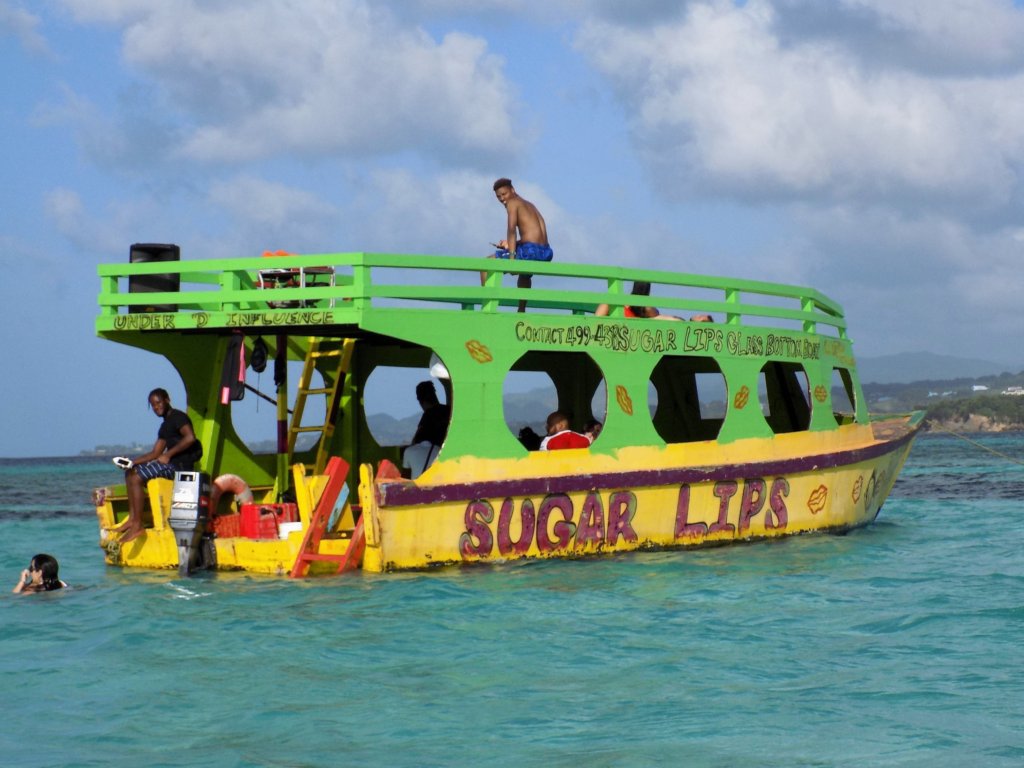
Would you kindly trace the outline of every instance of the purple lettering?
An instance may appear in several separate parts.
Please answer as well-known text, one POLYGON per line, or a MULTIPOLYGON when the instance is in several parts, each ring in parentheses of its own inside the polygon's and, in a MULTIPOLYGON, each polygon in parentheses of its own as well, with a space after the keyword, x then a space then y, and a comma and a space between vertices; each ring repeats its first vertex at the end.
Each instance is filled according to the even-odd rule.
POLYGON ((679 489, 674 533, 675 539, 686 538, 701 538, 707 534, 707 526, 704 522, 688 523, 688 513, 690 498, 690 484, 682 484, 679 489))
POLYGON ((786 529, 788 522, 788 511, 784 499, 789 493, 790 489, 788 481, 783 477, 778 477, 773 481, 770 493, 770 505, 771 511, 765 511, 765 529, 786 529))
POLYGON ((572 522, 573 512, 573 505, 571 500, 567 495, 558 494, 546 497, 542 502, 537 516, 536 537, 538 549, 542 552, 550 552, 566 548, 575 531, 575 526, 572 522), (554 539, 550 538, 548 530, 552 511, 557 509, 561 512, 562 520, 555 523, 553 527, 554 539))
POLYGON ((728 517, 728 509, 730 501, 737 491, 739 484, 735 481, 717 481, 713 490, 714 495, 720 498, 720 503, 718 520, 709 527, 709 533, 726 532, 731 533, 735 531, 735 526, 727 521, 728 517))
POLYGON ((749 478, 744 481, 744 489, 740 508, 739 529, 741 533, 749 529, 751 519, 760 512, 765 500, 765 481, 760 478, 749 478))
POLYGON ((576 549, 583 549, 589 544, 600 545, 604 538, 604 511, 601 499, 597 492, 589 492, 582 507, 574 545, 576 549))
POLYGON ((484 500, 471 501, 467 506, 464 519, 466 530, 461 534, 459 542, 460 553, 464 557, 489 555, 493 547, 493 539, 489 524, 494 520, 494 513, 490 503, 484 500))
POLYGON ((511 522, 513 516, 515 505, 512 498, 506 498, 503 502, 499 513, 497 535, 498 550, 501 555, 516 554, 524 554, 529 550, 532 543, 535 528, 536 516, 532 500, 528 498, 523 500, 520 510, 520 535, 518 540, 513 541, 510 534, 511 522))
POLYGON ((610 546, 615 546, 620 535, 625 542, 634 543, 638 542, 638 537, 631 524, 637 510, 637 500, 635 494, 630 491, 620 491, 612 494, 609 501, 607 541, 610 546))

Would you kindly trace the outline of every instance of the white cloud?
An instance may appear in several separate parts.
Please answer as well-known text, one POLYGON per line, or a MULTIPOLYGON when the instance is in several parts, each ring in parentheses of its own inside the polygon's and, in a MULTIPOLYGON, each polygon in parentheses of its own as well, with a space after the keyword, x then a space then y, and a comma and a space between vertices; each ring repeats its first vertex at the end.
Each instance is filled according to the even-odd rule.
POLYGON ((256 4, 224 2, 212 4, 189 0, 172 3, 106 2, 97 6, 84 0, 65 0, 84 19, 124 25, 124 60, 159 85, 170 108, 180 111, 188 127, 181 148, 183 156, 205 162, 240 162, 284 154, 314 156, 349 153, 379 154, 408 151, 469 161, 507 156, 520 147, 510 119, 516 102, 499 58, 489 53, 483 39, 453 32, 436 41, 422 29, 401 24, 386 8, 358 0, 309 0, 301 4, 272 0, 256 4))
POLYGON ((224 214, 217 219, 226 220, 232 235, 217 249, 236 248, 232 255, 254 254, 263 250, 285 250, 293 252, 321 251, 326 235, 333 230, 339 213, 335 207, 306 190, 248 175, 242 175, 216 181, 210 185, 207 198, 210 205, 224 214))
POLYGON ((58 187, 50 191, 45 197, 44 210, 47 217, 57 230, 73 244, 79 255, 101 253, 106 254, 126 252, 128 243, 132 242, 128 223, 132 218, 125 208, 111 210, 106 218, 98 217, 88 211, 78 192, 65 187, 58 187))
POLYGON ((664 188, 698 190, 754 199, 879 200, 905 205, 921 199, 933 204, 989 210, 1008 204, 1018 184, 1017 166, 1024 157, 1024 123, 1018 95, 1024 87, 1024 75, 1018 72, 982 79, 928 77, 898 68, 883 70, 865 68, 855 50, 840 40, 798 39, 782 43, 775 7, 767 0, 754 0, 741 7, 725 1, 694 3, 684 19, 642 29, 597 22, 584 24, 576 46, 603 73, 633 116, 635 139, 664 188))
POLYGON ((0 37, 10 35, 18 39, 22 46, 29 52, 48 55, 52 53, 50 47, 45 39, 38 31, 40 21, 39 17, 5 0, 0 0, 0 37))
POLYGON ((962 355, 988 356, 1001 361, 1019 360, 1019 335, 1024 332, 1024 317, 1019 308, 1022 283, 1018 273, 1024 250, 1013 227, 979 230, 953 218, 928 211, 912 216, 893 209, 846 206, 830 207, 796 206, 797 226, 803 237, 787 245, 799 254, 794 281, 812 285, 844 304, 854 339, 864 344, 863 354, 895 353, 907 349, 928 349, 962 355))
MULTIPOLYGON (((918 55, 942 61, 941 67, 948 70, 951 66, 970 67, 1015 64, 1019 66, 1024 59, 1024 47, 1019 43, 1024 35, 1024 16, 1012 0, 926 0, 840 0, 844 12, 861 12, 874 22, 879 30, 902 38, 902 42, 918 55)), ((803 11, 812 0, 786 0, 803 11)))
POLYGON ((418 175, 403 169, 373 171, 358 184, 360 192, 354 204, 369 250, 397 251, 403 253, 435 253, 451 255, 485 256, 489 248, 488 242, 497 239, 504 226, 504 211, 493 195, 492 186, 494 178, 475 171, 450 171, 431 176, 418 175))
MULTIPOLYGON (((494 251, 490 244, 505 237, 506 214, 492 192, 494 177, 471 171, 444 172, 433 176, 418 176, 406 170, 383 170, 374 172, 360 185, 361 193, 353 205, 351 234, 357 230, 366 250, 396 251, 402 253, 430 253, 483 257, 494 251)), ((538 184, 513 180, 518 193, 535 204, 545 219, 556 262, 562 260, 675 269, 681 246, 666 248, 675 238, 655 221, 639 228, 623 227, 623 221, 580 216, 560 205, 538 184)))

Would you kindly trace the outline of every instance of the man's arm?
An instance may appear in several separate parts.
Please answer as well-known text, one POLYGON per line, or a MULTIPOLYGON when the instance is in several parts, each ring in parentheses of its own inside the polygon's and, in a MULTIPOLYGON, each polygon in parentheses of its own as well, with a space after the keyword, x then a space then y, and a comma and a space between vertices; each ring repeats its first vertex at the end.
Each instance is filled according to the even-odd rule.
POLYGON ((163 454, 165 447, 165 441, 162 439, 157 439, 152 449, 147 453, 137 457, 132 460, 133 464, 139 464, 158 459, 163 454))
POLYGON ((426 439, 427 425, 427 417, 425 411, 421 416, 421 417, 418 423, 417 428, 409 445, 414 445, 426 439))

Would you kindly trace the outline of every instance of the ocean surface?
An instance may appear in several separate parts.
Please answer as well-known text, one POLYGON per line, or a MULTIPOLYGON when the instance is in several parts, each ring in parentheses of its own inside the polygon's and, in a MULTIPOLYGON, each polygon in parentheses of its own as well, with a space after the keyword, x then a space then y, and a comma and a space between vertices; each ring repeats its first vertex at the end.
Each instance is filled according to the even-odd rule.
POLYGON ((90 489, 118 480, 110 461, 94 459, 0 460, 0 572, 7 580, 0 601, 0 687, 3 693, 0 763, 5 766, 818 766, 1021 766, 1024 757, 1024 434, 973 436, 980 446, 951 436, 926 436, 919 441, 877 523, 844 536, 821 535, 690 552, 641 554, 578 562, 548 562, 411 574, 297 581, 228 573, 181 579, 176 573, 107 568, 102 561, 90 489), (10 595, 21 570, 37 551, 54 554, 73 589, 43 595, 10 595))

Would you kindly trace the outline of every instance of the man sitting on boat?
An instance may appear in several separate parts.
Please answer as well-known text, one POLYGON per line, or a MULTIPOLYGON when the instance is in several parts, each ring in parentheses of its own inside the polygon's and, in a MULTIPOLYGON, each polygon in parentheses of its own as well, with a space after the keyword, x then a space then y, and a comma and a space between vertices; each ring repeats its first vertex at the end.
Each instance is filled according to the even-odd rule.
MULTIPOLYGON (((507 228, 506 237, 497 244, 497 250, 489 258, 530 260, 537 261, 552 261, 553 252, 548 242, 545 221, 535 205, 521 197, 517 194, 509 178, 501 178, 494 183, 493 188, 498 201, 507 208, 507 228)), ((518 274, 517 288, 530 288, 532 284, 532 274, 518 274)), ((526 301, 520 300, 518 312, 525 312, 526 301)), ((481 272, 481 286, 485 283, 487 273, 481 272)))
POLYGON ((171 407, 170 396, 164 388, 156 388, 149 393, 148 402, 154 413, 163 419, 156 442, 150 451, 132 460, 124 471, 129 510, 128 520, 118 529, 121 543, 132 541, 143 533, 142 515, 145 502, 145 487, 148 481, 159 477, 173 479, 176 472, 191 470, 202 455, 202 445, 194 433, 193 426, 187 414, 171 407))
POLYGON ((416 395, 423 412, 412 441, 403 451, 403 466, 410 470, 410 479, 415 479, 427 469, 436 457, 445 438, 450 420, 450 406, 439 402, 434 385, 432 381, 423 381, 416 385, 416 395))
POLYGON ((579 448, 588 448, 591 444, 591 440, 586 435, 570 430, 568 416, 559 410, 548 415, 546 424, 547 436, 541 441, 540 450, 553 450, 579 448))

